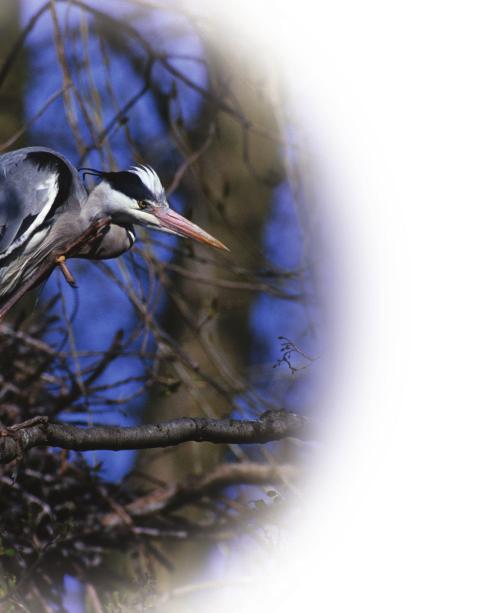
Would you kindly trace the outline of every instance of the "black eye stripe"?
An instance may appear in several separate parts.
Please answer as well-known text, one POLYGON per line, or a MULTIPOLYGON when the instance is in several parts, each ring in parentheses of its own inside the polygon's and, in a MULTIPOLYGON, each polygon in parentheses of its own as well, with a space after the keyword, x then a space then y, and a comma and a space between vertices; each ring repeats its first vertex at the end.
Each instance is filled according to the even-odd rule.
POLYGON ((154 198, 152 192, 144 185, 139 177, 134 173, 123 171, 115 172, 101 173, 102 178, 108 182, 113 189, 119 191, 129 197, 138 201, 153 200, 154 198))

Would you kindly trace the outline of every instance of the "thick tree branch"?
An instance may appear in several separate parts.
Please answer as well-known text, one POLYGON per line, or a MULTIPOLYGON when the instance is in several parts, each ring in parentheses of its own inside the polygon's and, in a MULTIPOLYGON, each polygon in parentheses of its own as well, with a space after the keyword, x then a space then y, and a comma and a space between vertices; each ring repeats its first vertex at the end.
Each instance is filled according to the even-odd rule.
POLYGON ((72 450, 122 450, 169 447, 189 441, 218 443, 255 444, 264 443, 290 437, 305 439, 310 437, 308 420, 298 415, 281 410, 264 412, 257 420, 216 419, 185 417, 160 423, 129 427, 102 426, 85 428, 64 424, 48 423, 20 429, 10 433, 5 433, 0 439, 0 463, 7 463, 32 447, 49 446, 72 450))

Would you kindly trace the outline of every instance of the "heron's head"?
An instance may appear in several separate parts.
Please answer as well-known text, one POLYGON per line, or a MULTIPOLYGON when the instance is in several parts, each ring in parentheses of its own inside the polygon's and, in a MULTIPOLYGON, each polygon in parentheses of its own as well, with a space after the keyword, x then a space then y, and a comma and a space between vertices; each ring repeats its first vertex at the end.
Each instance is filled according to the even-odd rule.
POLYGON ((154 170, 148 166, 138 165, 121 172, 102 172, 89 169, 81 169, 87 174, 93 174, 101 178, 101 182, 96 186, 92 193, 96 196, 102 208, 101 213, 110 216, 115 223, 139 225, 148 228, 192 239, 217 248, 228 250, 225 245, 193 223, 171 209, 167 201, 164 189, 158 176, 154 170))

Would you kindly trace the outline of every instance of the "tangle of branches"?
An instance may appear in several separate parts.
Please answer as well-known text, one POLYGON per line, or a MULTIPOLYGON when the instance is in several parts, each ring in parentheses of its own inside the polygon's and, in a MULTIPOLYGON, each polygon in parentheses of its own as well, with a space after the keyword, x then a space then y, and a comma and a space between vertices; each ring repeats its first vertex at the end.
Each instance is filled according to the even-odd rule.
MULTIPOLYGON (((241 533, 259 541, 262 527, 277 521, 278 511, 297 500, 298 462, 304 456, 310 432, 301 393, 314 350, 301 349, 315 338, 310 226, 301 168, 302 151, 284 111, 255 80, 229 71, 206 33, 201 16, 151 2, 129 0, 127 14, 117 14, 113 2, 88 3, 83 0, 48 0, 29 16, 0 63, 0 105, 13 75, 29 75, 21 90, 32 93, 29 106, 18 101, 19 117, 0 127, 0 152, 28 144, 42 144, 64 151, 75 163, 117 170, 127 161, 151 163, 185 214, 203 216, 212 232, 231 246, 232 255, 212 254, 197 247, 142 232, 134 249, 117 261, 70 262, 80 290, 65 285, 61 269, 55 270, 41 293, 27 292, 57 266, 56 255, 41 268, 38 276, 0 309, 0 604, 20 610, 63 610, 64 577, 75 576, 95 610, 101 610, 115 590, 130 586, 115 560, 121 555, 132 566, 132 584, 138 599, 157 597, 156 569, 173 576, 176 566, 172 553, 180 543, 234 543, 241 533), (133 458, 124 477, 108 478, 108 462, 84 450, 154 450, 133 458), (266 236, 282 236, 286 225, 295 231, 274 256, 267 247, 266 236), (165 32, 164 45, 149 33, 158 25, 165 32), (272 354, 278 338, 282 341, 282 358, 272 354), (186 471, 183 459, 173 462, 175 454, 188 453, 186 471), (56 68, 58 80, 42 78, 56 68), (290 361, 295 355, 305 361, 302 367, 290 361), (272 367, 285 363, 290 373, 272 367)), ((187 592, 175 586, 168 595, 187 592)))

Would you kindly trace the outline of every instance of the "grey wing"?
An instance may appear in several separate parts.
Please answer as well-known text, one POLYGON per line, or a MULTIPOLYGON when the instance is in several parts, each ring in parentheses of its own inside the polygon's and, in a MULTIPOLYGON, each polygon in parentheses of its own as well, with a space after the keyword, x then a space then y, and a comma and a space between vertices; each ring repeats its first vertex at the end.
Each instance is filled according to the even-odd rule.
POLYGON ((26 242, 34 233, 48 223, 58 211, 62 209, 71 198, 84 199, 85 191, 75 168, 61 155, 49 149, 40 147, 29 147, 8 153, 0 156, 0 261, 26 242))

